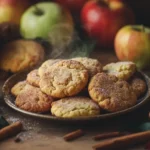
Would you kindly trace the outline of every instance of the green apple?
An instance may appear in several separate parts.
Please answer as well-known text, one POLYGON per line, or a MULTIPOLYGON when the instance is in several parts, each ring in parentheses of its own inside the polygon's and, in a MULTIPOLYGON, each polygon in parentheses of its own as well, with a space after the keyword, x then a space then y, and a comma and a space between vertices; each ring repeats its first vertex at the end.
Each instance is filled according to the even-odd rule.
POLYGON ((150 63, 150 28, 140 25, 127 25, 120 29, 116 35, 114 44, 117 57, 122 61, 126 61, 126 60, 135 62, 138 68, 141 69, 146 68, 150 63))
POLYGON ((41 2, 34 5, 33 5, 25 11, 21 18, 20 28, 20 32, 23 37, 29 39, 40 38, 47 39, 49 34, 54 31, 56 24, 58 27, 58 24, 65 24, 69 25, 70 29, 70 33, 73 29, 73 21, 71 14, 65 9, 56 3, 52 2, 41 2))

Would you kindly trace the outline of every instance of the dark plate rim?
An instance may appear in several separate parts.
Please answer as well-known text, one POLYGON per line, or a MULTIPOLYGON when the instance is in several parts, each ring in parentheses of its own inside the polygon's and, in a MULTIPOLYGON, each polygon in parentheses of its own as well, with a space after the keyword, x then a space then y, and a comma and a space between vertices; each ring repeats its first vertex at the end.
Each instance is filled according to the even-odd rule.
MULTIPOLYGON (((8 78, 5 82, 2 88, 2 89, 4 96, 4 100, 7 105, 13 109, 26 115, 43 119, 53 120, 64 121, 72 121, 70 122, 77 121, 89 121, 96 120, 107 119, 122 115, 128 113, 132 112, 132 111, 137 109, 142 106, 148 101, 150 100, 150 79, 147 75, 140 71, 137 72, 140 73, 146 82, 147 84, 147 91, 143 97, 139 99, 140 102, 133 106, 127 109, 120 111, 112 113, 102 114, 90 117, 84 117, 70 118, 66 118, 56 117, 51 115, 45 114, 34 113, 23 110, 15 106, 15 104, 11 102, 10 97, 11 99, 12 93, 11 95, 9 91, 8 93, 8 89, 11 90, 8 87, 9 83, 10 83, 15 79, 21 77, 21 78, 26 77, 27 73, 21 73, 15 74, 8 78)), ((22 80, 17 80, 20 81, 22 80)))

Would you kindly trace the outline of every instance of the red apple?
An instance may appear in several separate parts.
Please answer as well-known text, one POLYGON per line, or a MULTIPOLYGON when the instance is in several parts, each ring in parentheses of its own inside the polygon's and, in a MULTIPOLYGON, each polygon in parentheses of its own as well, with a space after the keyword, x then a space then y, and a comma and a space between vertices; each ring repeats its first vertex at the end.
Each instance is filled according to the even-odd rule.
POLYGON ((81 12, 81 21, 85 29, 89 36, 97 40, 98 44, 102 47, 112 48, 115 36, 118 30, 125 25, 129 24, 133 24, 135 19, 134 18, 134 14, 131 9, 124 4, 124 3, 114 0, 110 1, 100 0, 93 0, 88 2, 84 5, 84 6, 81 12))
POLYGON ((5 22, 9 22, 19 25, 21 16, 25 10, 29 5, 29 3, 30 5, 29 0, 0 0, 0 23, 5 22))
POLYGON ((120 29, 116 35, 115 40, 115 48, 116 54, 119 59, 119 60, 124 61, 128 60, 131 61, 135 62, 138 68, 140 69, 144 68, 150 64, 150 28, 138 25, 127 25, 120 29))

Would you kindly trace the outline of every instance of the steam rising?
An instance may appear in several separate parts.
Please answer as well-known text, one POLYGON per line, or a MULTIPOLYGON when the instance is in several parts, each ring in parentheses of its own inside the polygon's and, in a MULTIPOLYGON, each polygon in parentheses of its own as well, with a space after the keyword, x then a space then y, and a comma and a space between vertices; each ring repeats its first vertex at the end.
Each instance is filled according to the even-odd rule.
POLYGON ((87 40, 82 40, 79 36, 77 32, 71 26, 67 24, 58 24, 57 26, 56 24, 49 34, 48 41, 51 43, 52 47, 52 51, 50 57, 55 59, 58 58, 66 58, 79 57, 77 56, 84 57, 88 57, 91 52, 94 48, 95 44, 95 42, 87 40))

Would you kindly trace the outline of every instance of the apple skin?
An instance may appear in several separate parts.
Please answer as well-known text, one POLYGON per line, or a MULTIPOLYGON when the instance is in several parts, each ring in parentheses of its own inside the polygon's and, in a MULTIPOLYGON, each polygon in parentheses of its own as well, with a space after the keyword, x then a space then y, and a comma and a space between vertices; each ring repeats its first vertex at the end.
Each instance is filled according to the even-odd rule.
POLYGON ((20 23, 20 19, 24 11, 30 6, 30 2, 27 0, 0 0, 0 23, 5 22, 9 22, 19 25, 20 23))
POLYGON ((130 24, 134 24, 135 20, 134 14, 132 10, 124 3, 123 3, 119 1, 105 1, 101 0, 97 1, 93 0, 94 1, 90 1, 85 4, 81 12, 81 21, 85 30, 89 36, 95 39, 100 47, 111 48, 113 48, 114 39, 116 34, 119 29, 125 25, 130 24))
POLYGON ((117 56, 119 60, 124 61, 128 60, 131 61, 135 62, 137 66, 139 69, 143 69, 147 67, 149 65, 150 61, 150 28, 138 25, 127 25, 120 29, 116 35, 114 44, 115 46, 115 51, 117 56))
POLYGON ((48 34, 54 29, 55 25, 62 24, 69 24, 71 29, 70 29, 72 32, 73 28, 73 20, 71 14, 67 10, 63 8, 59 5, 53 2, 41 2, 34 5, 33 5, 26 10, 22 16, 20 26, 20 32, 23 37, 29 39, 41 38, 46 39, 48 38, 48 34), (40 13, 41 11, 41 14, 39 14, 40 13), (37 13, 38 11, 38 14, 37 13))

